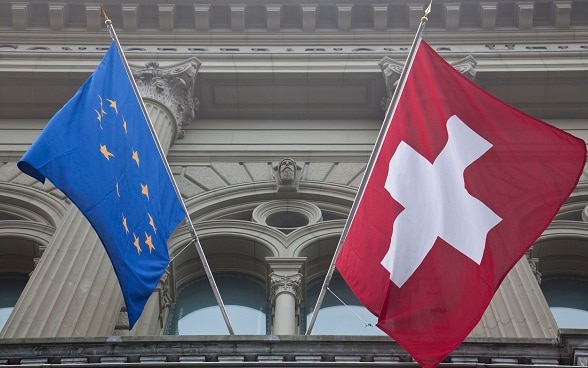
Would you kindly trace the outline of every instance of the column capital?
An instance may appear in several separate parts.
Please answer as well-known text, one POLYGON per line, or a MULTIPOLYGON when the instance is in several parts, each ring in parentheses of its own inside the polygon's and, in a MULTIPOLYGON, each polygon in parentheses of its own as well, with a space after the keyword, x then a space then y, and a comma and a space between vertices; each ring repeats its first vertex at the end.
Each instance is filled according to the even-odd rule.
POLYGON ((180 63, 162 67, 157 62, 153 61, 146 63, 144 67, 131 66, 132 72, 143 99, 149 99, 159 103, 168 109, 176 121, 177 127, 177 138, 182 138, 184 132, 182 128, 193 122, 200 103, 195 96, 195 89, 196 77, 201 63, 197 58, 193 57, 180 63))
MULTIPOLYGON (((382 98, 381 105, 382 109, 386 111, 390 103, 404 66, 404 64, 386 56, 380 60, 379 65, 383 75, 387 91, 387 96, 382 98)), ((475 80, 477 61, 471 54, 465 57, 450 63, 458 72, 472 80, 475 80)))
POLYGON ((298 304, 301 302, 303 297, 303 273, 305 272, 306 262, 306 257, 294 257, 290 258, 276 257, 266 257, 266 261, 268 266, 268 275, 270 287, 269 294, 269 299, 273 304, 275 301, 277 296, 283 293, 287 293, 293 296, 298 304))
POLYGON ((295 297, 296 303, 300 303, 302 300, 302 291, 301 287, 302 283, 303 275, 299 273, 289 276, 281 275, 274 273, 269 274, 270 284, 270 302, 275 303, 276 298, 281 294, 286 293, 295 297))

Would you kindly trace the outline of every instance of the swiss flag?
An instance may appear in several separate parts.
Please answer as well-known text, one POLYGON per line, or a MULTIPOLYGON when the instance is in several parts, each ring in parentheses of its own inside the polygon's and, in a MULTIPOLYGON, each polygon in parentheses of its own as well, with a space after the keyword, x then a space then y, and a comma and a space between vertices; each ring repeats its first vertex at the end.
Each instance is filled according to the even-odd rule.
POLYGON ((526 114, 495 98, 461 75, 421 40, 399 99, 368 178, 336 263, 336 267, 364 305, 379 318, 378 326, 401 345, 424 367, 434 367, 456 348, 477 324, 504 277, 545 229, 577 184, 586 160, 586 147, 583 141, 526 114))

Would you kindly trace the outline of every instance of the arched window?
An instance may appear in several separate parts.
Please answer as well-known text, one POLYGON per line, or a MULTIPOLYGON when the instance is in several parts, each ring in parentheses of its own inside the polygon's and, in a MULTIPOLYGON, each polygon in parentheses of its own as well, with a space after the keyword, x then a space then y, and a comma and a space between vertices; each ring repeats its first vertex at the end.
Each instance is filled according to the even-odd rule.
POLYGON ((0 330, 4 327, 17 301, 25 287, 28 280, 28 275, 22 274, 0 274, 0 330))
MULTIPOLYGON (((176 301, 171 311, 167 330, 167 334, 174 335, 227 335, 228 331, 224 320, 207 278, 201 278, 183 285, 178 289, 176 301)), ((260 335, 266 334, 268 304, 266 295, 265 286, 261 281, 248 276, 233 274, 215 275, 215 280, 224 303, 235 334, 260 335)))
MULTIPOLYGON (((377 318, 366 309, 357 299, 340 275, 333 275, 329 285, 330 290, 345 303, 345 305, 327 290, 325 297, 312 330, 312 335, 384 335, 386 334, 374 325, 377 323, 377 318)), ((310 283, 308 287, 306 307, 307 313, 307 324, 310 319, 324 280, 320 278, 310 283)))
POLYGON ((541 288, 557 323, 559 328, 573 328, 588 329, 588 279, 584 278, 564 277, 552 277, 541 281, 541 288))

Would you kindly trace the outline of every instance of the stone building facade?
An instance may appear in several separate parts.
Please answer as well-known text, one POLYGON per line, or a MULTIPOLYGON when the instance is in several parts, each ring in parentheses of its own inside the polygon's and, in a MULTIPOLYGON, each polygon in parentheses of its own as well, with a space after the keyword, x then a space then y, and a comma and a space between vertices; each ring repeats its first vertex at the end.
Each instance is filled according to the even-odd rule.
MULTIPOLYGON (((97 65, 111 41, 100 15, 99 4, 80 0, 32 1, 0 2, 0 308, 0 364, 70 364, 86 366, 137 364, 217 366, 413 365, 405 351, 371 325, 373 321, 337 276, 330 288, 350 306, 346 308, 331 295, 320 312, 314 335, 304 336, 307 320, 342 230, 413 37, 427 3, 400 1, 231 1, 145 0, 134 4, 113 0, 102 2, 116 28, 140 90, 227 307, 236 335, 229 336, 213 299, 187 226, 180 225, 168 242, 171 263, 135 328, 130 331, 119 286, 106 254, 88 222, 58 189, 48 183, 43 185, 18 171, 16 163, 52 115, 69 99, 97 65)), ((459 70, 494 95, 524 111, 586 140, 588 131, 588 0, 493 1, 435 0, 423 38, 459 70)), ((584 176, 553 222, 506 278, 478 326, 446 362, 451 364, 588 365, 588 176, 584 176)))

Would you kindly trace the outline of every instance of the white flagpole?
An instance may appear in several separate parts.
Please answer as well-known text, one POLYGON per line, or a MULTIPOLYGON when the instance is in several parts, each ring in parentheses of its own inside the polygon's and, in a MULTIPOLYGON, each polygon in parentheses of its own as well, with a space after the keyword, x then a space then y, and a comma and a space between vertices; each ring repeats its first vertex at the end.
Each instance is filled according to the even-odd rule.
POLYGON ((428 20, 427 16, 429 15, 431 8, 432 0, 431 0, 421 20, 412 44, 400 77, 399 82, 387 110, 384 121, 378 135, 376 142, 372 151, 364 174, 343 230, 326 275, 314 309, 306 331, 306 335, 310 335, 314 326, 318 313, 323 301, 328 287, 333 275, 335 267, 335 262, 341 250, 344 241, 346 237, 366 187, 384 138, 389 128, 391 120, 396 109, 398 101, 404 87, 408 73, 412 65, 416 53, 417 47, 421 39, 421 35, 428 20))
POLYGON ((152 123, 148 114, 129 66, 111 21, 107 16, 103 8, 101 7, 102 14, 105 19, 105 23, 108 29, 112 39, 116 45, 128 76, 147 122, 152 135, 156 144, 159 153, 178 198, 186 215, 185 219, 191 233, 193 240, 209 281, 230 335, 235 335, 219 291, 206 258, 197 234, 179 190, 160 143, 152 123))

